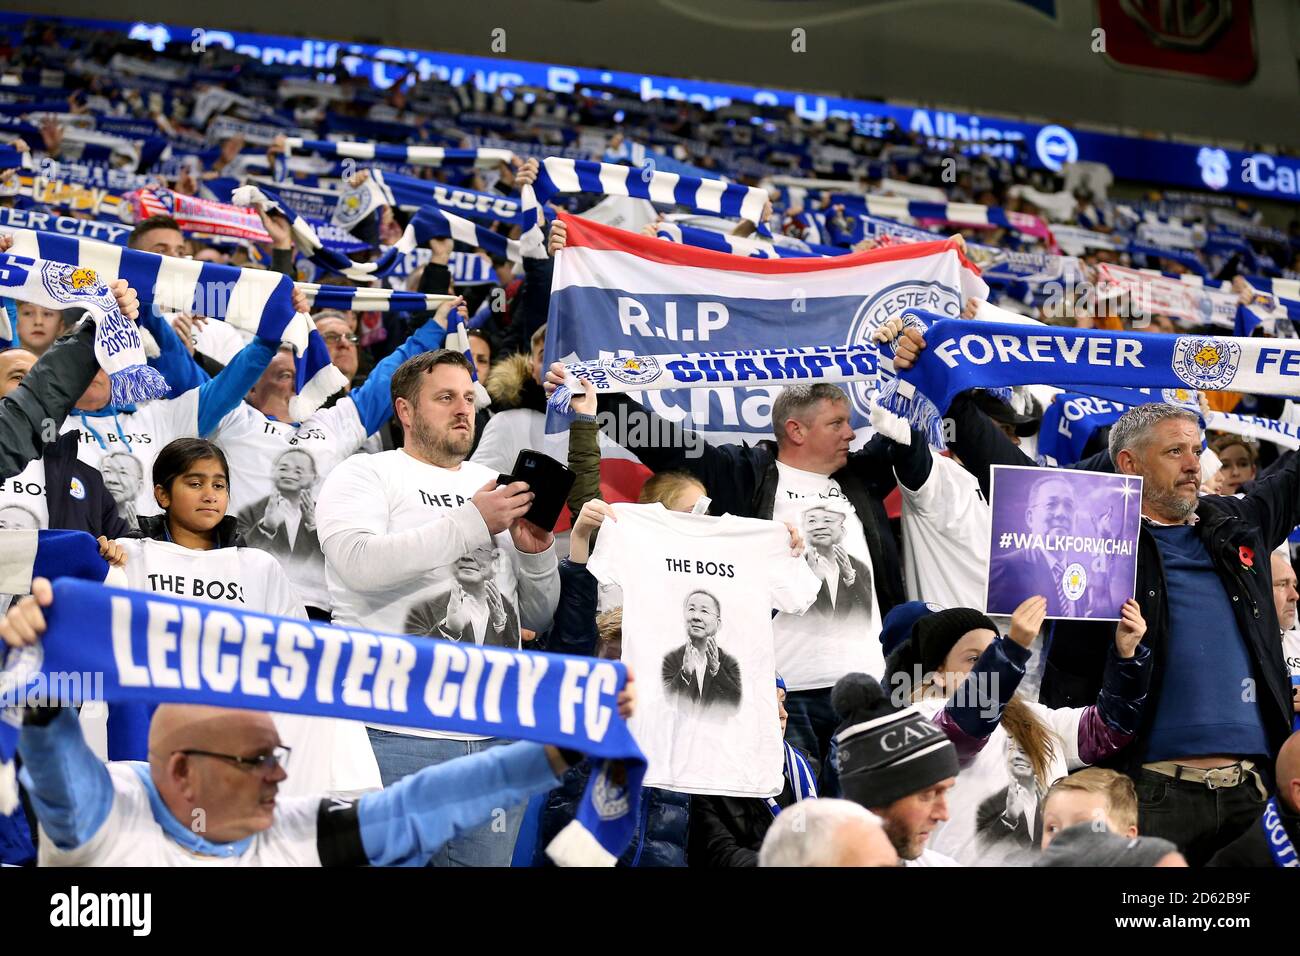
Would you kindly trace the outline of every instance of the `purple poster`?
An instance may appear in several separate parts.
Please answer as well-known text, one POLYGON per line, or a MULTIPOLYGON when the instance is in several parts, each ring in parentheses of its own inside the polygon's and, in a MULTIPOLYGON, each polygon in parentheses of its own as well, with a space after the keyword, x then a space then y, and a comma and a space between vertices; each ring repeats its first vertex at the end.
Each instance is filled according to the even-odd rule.
POLYGON ((986 611, 991 614, 1009 615, 1027 598, 1038 595, 1048 598, 1047 618, 1118 620, 1123 603, 1134 594, 1142 483, 1138 476, 1019 466, 993 466, 991 488, 992 530, 986 611))

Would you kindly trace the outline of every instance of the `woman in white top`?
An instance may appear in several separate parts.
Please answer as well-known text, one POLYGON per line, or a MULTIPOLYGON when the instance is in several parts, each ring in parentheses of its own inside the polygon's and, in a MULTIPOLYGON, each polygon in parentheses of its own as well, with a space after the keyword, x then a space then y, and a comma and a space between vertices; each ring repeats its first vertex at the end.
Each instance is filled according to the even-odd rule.
MULTIPOLYGON (((306 620, 307 615, 284 571, 271 553, 243 546, 234 517, 228 515, 230 476, 225 454, 214 442, 197 438, 181 438, 168 443, 156 457, 152 471, 155 498, 163 514, 141 518, 140 528, 145 538, 121 538, 116 543, 125 554, 128 588, 233 606, 246 610, 306 620)), ((288 779, 279 787, 286 796, 327 792, 346 796, 382 787, 378 769, 363 725, 357 722, 284 714, 272 715, 283 742, 293 753, 288 779)), ((153 709, 144 704, 114 705, 109 708, 108 751, 110 759, 146 759, 149 722, 153 709)))

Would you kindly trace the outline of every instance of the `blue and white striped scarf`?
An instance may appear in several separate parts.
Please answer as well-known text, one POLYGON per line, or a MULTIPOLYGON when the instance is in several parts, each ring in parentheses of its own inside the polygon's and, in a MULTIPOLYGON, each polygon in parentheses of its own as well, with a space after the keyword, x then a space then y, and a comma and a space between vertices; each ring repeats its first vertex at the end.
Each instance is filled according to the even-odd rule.
MULTIPOLYGON (((112 403, 121 406, 165 397, 170 389, 160 373, 146 363, 145 347, 136 324, 122 314, 108 283, 113 277, 97 268, 66 262, 38 251, 26 254, 33 244, 19 242, 15 232, 15 242, 10 253, 0 255, 0 291, 18 301, 31 302, 48 309, 85 308, 95 321, 94 352, 98 364, 109 375, 112 403)), ((26 233, 61 242, 76 242, 47 234, 26 233)), ((104 244, 108 250, 120 248, 104 244)), ((3 325, 8 326, 7 313, 3 325)))
MULTIPOLYGON (((777 245, 748 237, 735 236, 708 229, 677 223, 659 222, 656 226, 656 234, 659 238, 678 243, 725 253, 757 258, 807 258, 818 254, 777 245)), ((836 250, 841 253, 847 250, 836 250)))
POLYGON ((519 242, 434 207, 424 207, 411 220, 398 243, 387 249, 373 262, 357 263, 345 255, 326 248, 310 224, 281 201, 276 193, 263 187, 248 185, 235 189, 233 200, 236 205, 253 206, 269 213, 279 213, 289 219, 295 245, 303 255, 325 270, 359 281, 368 281, 386 276, 396 268, 402 257, 426 244, 430 239, 447 237, 482 249, 493 257, 518 262, 521 256, 519 242))
POLYGON ((331 363, 328 349, 308 316, 295 313, 292 301, 292 279, 278 273, 168 257, 91 240, 16 230, 11 254, 48 260, 76 268, 93 270, 105 281, 122 278, 135 290, 144 309, 154 304, 160 311, 192 313, 223 321, 261 338, 292 344, 297 358, 297 393, 289 403, 294 420, 305 420, 331 395, 346 385, 346 378, 331 363))
POLYGON ((515 156, 510 150, 489 148, 479 149, 451 149, 425 145, 407 146, 354 141, 334 142, 290 137, 285 140, 285 151, 281 156, 286 162, 295 150, 313 152, 330 158, 364 160, 383 160, 415 166, 470 165, 491 168, 502 162, 509 163, 515 156))
POLYGON ((653 170, 649 167, 639 170, 627 166, 592 161, 567 159, 551 156, 541 161, 537 182, 521 189, 523 213, 530 227, 520 241, 526 257, 546 258, 542 235, 542 223, 537 219, 542 205, 558 194, 588 192, 612 196, 625 196, 665 204, 682 205, 700 213, 745 219, 759 227, 768 197, 766 190, 718 180, 684 176, 653 170))

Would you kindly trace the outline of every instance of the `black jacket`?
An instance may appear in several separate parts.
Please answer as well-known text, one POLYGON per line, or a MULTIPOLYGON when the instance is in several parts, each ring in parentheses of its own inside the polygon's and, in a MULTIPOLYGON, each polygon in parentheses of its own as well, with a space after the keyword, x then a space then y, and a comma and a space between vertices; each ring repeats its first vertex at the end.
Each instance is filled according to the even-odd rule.
MULTIPOLYGON (((225 515, 217 528, 216 548, 237 547, 247 547, 246 541, 238 531, 237 519, 231 515, 225 515)), ((160 541, 170 541, 165 515, 141 516, 138 521, 140 531, 145 537, 160 541)))
POLYGON ((20 385, 8 395, 0 399, 0 479, 7 479, 22 472, 28 463, 40 456, 47 435, 55 434, 76 402, 90 384, 99 368, 93 349, 95 325, 85 321, 73 332, 58 339, 32 367, 20 385))
MULTIPOLYGON (((651 422, 646 429, 630 429, 628 435, 608 434, 615 442, 639 433, 656 438, 670 434, 670 441, 649 445, 621 442, 655 473, 678 470, 689 472, 701 481, 712 501, 709 513, 772 519, 779 480, 775 442, 712 445, 699 440, 687 441, 684 428, 659 419, 654 413, 622 394, 601 398, 601 411, 612 410, 612 421, 631 421, 635 415, 646 415, 651 422), (692 445, 703 449, 697 457, 686 453, 692 445)), ((838 482, 862 524, 874 572, 874 585, 882 616, 905 599, 898 544, 892 532, 883 500, 896 486, 894 467, 903 472, 908 487, 919 487, 928 476, 932 461, 927 443, 919 432, 914 432, 911 446, 903 446, 877 435, 861 449, 850 454, 846 466, 831 476, 838 482)))
MULTIPOLYGON (((1256 481, 1247 497, 1205 496, 1198 502, 1196 527, 1230 599, 1252 664, 1257 702, 1273 755, 1289 736, 1292 712, 1290 679, 1283 656, 1272 590, 1270 554, 1300 521, 1300 458, 1292 456, 1266 478, 1256 481), (1254 552, 1253 567, 1244 569, 1238 551, 1243 546, 1254 552)), ((1061 620, 1053 626, 1039 701, 1047 707, 1084 707, 1094 702, 1101 687, 1107 649, 1113 643, 1113 623, 1061 620)), ((1150 735, 1165 671, 1165 651, 1169 641, 1169 620, 1163 563, 1152 535, 1144 526, 1140 529, 1135 594, 1148 626, 1144 641, 1154 654, 1150 689, 1134 744, 1102 763, 1131 774, 1141 767, 1144 740, 1150 735)), ((987 495, 990 464, 1034 465, 1033 461, 1021 452, 963 395, 954 399, 948 415, 955 421, 953 451, 976 477, 987 495)), ((1078 464, 1098 471, 1099 461, 1089 459, 1078 464)))
POLYGON ((75 431, 70 431, 44 447, 42 456, 45 465, 46 493, 50 529, 85 531, 96 537, 103 535, 110 539, 129 536, 134 531, 118 513, 116 503, 104 485, 100 471, 76 458, 81 435, 75 431))
MULTIPOLYGON (((759 852, 766 834, 775 819, 766 801, 760 798, 741 798, 716 795, 693 795, 691 803, 688 860, 691 867, 748 867, 757 866, 759 852)), ((783 790, 775 800, 783 810, 796 801, 789 777, 785 776, 783 790)))

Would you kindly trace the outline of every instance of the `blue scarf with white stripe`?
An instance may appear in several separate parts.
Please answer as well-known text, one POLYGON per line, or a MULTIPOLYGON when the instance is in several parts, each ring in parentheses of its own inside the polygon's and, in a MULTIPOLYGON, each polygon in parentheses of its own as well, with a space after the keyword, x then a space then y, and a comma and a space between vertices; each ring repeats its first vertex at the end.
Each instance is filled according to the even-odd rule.
POLYGON ((330 396, 346 385, 346 379, 331 363, 328 349, 308 316, 296 314, 292 302, 292 279, 278 273, 168 257, 85 239, 15 230, 11 253, 61 263, 79 270, 93 270, 105 281, 122 278, 137 292, 143 309, 155 305, 160 311, 192 313, 223 321, 259 337, 292 345, 297 357, 297 394, 291 399, 290 410, 295 420, 304 421, 330 396))
POLYGON ((288 138, 285 142, 285 151, 281 156, 284 162, 296 151, 313 152, 330 158, 364 160, 382 160, 415 166, 470 165, 494 168, 498 163, 511 161, 513 154, 510 150, 489 148, 479 149, 451 149, 424 145, 408 146, 349 141, 337 142, 288 138))
POLYGON ((520 241, 526 257, 546 258, 542 237, 541 206, 557 195, 585 192, 644 199, 656 203, 685 206, 699 213, 744 219, 759 227, 760 234, 765 231, 762 215, 768 199, 767 190, 711 179, 686 176, 654 170, 648 166, 639 170, 623 165, 551 156, 541 161, 536 184, 521 188, 523 214, 530 227, 520 241))
POLYGON ((493 257, 514 262, 520 261, 520 243, 460 217, 431 206, 424 207, 413 217, 398 242, 386 250, 373 262, 357 263, 345 255, 326 248, 310 224, 285 204, 276 193, 266 188, 248 185, 235 190, 233 200, 236 205, 253 206, 269 213, 280 214, 289 220, 295 244, 301 253, 322 269, 359 281, 367 281, 385 277, 398 267, 404 256, 427 244, 430 239, 447 237, 482 249, 493 257))

